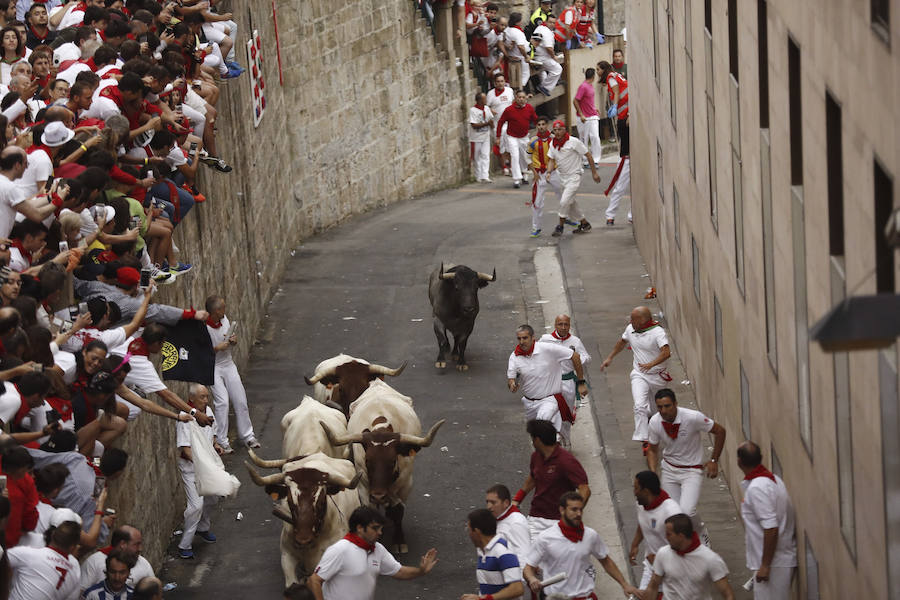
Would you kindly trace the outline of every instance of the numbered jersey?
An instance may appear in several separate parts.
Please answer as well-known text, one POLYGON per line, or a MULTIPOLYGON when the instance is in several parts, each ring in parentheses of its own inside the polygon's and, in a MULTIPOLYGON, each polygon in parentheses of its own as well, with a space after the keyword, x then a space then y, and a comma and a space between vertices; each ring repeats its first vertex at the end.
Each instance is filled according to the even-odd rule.
POLYGON ((64 600, 77 599, 80 591, 80 567, 78 561, 71 555, 66 556, 51 547, 37 549, 28 547, 18 546, 7 551, 12 574, 9 600, 64 600))

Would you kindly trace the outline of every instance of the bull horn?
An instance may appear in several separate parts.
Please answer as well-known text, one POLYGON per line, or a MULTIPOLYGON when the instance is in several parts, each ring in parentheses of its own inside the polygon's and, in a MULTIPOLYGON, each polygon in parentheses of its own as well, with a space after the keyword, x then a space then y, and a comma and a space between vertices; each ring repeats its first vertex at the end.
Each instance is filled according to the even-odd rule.
POLYGON ((336 368, 331 368, 320 372, 316 372, 312 377, 308 377, 304 376, 305 382, 309 385, 313 385, 319 382, 323 377, 334 375, 336 371, 336 368))
POLYGON ((277 473, 266 476, 259 475, 253 467, 248 462, 244 461, 244 463, 254 483, 259 486, 263 486, 283 483, 285 477, 284 473, 277 473))
POLYGON ((339 486, 343 488, 352 490, 356 488, 361 478, 362 473, 357 471, 353 479, 348 481, 345 477, 337 474, 331 473, 328 478, 329 484, 339 486))
POLYGON ((477 274, 479 279, 485 281, 491 282, 496 281, 496 269, 494 268, 492 275, 488 275, 484 273, 478 272, 477 274))
POLYGON ((394 369, 382 366, 383 365, 372 364, 368 367, 371 374, 383 375, 396 376, 401 374, 407 365, 408 361, 404 361, 398 368, 394 369))
POLYGON ((454 279, 456 273, 444 273, 444 267, 442 262, 441 265, 439 273, 439 278, 443 280, 450 280, 454 279))
POLYGON ((293 521, 290 515, 280 506, 275 506, 272 511, 272 514, 276 517, 292 525, 293 525, 293 521))
POLYGON ((425 437, 414 436, 407 434, 401 434, 400 438, 400 442, 422 447, 427 447, 431 445, 438 430, 445 422, 445 418, 434 424, 428 432, 425 437))
POLYGON ((287 459, 265 460, 258 457, 252 449, 248 449, 249 456, 253 462, 258 466, 262 468, 280 468, 288 461, 287 459))
POLYGON ((325 423, 320 421, 320 424, 324 431, 329 441, 332 446, 340 446, 349 444, 362 442, 362 435, 358 434, 341 436, 335 434, 325 423))

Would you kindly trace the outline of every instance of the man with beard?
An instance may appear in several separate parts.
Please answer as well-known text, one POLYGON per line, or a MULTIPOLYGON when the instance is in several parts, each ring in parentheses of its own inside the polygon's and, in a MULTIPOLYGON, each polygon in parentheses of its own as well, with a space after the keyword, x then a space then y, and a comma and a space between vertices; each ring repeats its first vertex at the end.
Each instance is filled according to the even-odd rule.
POLYGON ((551 176, 554 172, 558 172, 562 184, 563 190, 560 196, 559 217, 559 222, 552 235, 558 238, 563 232, 563 225, 567 222, 577 219, 580 223, 573 233, 585 233, 591 230, 591 226, 578 206, 575 196, 581 184, 582 160, 586 160, 592 172, 592 176, 595 182, 599 183, 601 179, 596 167, 595 160, 582 141, 571 137, 564 122, 557 119, 553 124, 553 140, 548 156, 550 160, 547 176, 551 176))
POLYGON ((633 484, 634 495, 638 504, 637 515, 638 525, 630 548, 629 557, 631 563, 635 565, 641 541, 645 542, 645 557, 643 563, 643 573, 639 587, 645 589, 653 574, 652 567, 657 552, 663 547, 667 545, 665 521, 669 517, 682 512, 678 503, 671 499, 667 493, 661 489, 659 478, 653 471, 642 471, 636 474, 633 484))

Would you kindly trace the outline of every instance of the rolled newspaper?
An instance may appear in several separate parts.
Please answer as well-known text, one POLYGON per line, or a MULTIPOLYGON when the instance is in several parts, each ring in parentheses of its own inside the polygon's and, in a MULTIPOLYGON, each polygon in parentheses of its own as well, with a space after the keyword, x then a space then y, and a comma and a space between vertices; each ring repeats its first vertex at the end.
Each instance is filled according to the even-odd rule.
POLYGON ((541 582, 541 586, 544 587, 558 583, 566 579, 567 577, 566 573, 562 572, 552 576, 542 581, 541 582))

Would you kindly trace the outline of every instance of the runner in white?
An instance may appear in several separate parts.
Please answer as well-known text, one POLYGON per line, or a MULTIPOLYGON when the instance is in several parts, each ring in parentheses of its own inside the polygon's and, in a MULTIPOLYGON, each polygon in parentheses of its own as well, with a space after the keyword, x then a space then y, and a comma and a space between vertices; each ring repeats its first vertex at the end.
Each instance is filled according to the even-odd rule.
POLYGON ((594 593, 596 572, 589 558, 596 558, 608 575, 621 586, 626 596, 630 594, 640 595, 639 591, 628 583, 609 554, 608 548, 595 530, 582 524, 584 502, 577 492, 568 492, 560 500, 560 520, 556 526, 546 529, 535 538, 525 566, 524 577, 533 593, 538 594, 543 589, 547 596, 575 599, 598 599, 594 593), (562 581, 543 588, 537 573, 538 568, 545 579, 564 572, 567 577, 562 581))
POLYGON ((649 429, 649 450, 647 456, 649 468, 655 472, 659 471, 660 447, 662 448, 662 460, 661 481, 662 487, 681 507, 683 512, 692 518, 695 530, 699 531, 705 544, 709 544, 708 535, 697 514, 697 508, 704 469, 710 479, 718 476, 718 461, 724 446, 727 430, 698 411, 678 407, 675 392, 665 387, 656 393, 655 401, 659 412, 651 418, 649 429), (715 442, 710 460, 704 464, 703 434, 712 432, 715 442))
POLYGON ((783 480, 762 465, 762 456, 759 446, 751 441, 746 441, 737 448, 738 465, 745 476, 741 485, 745 493, 740 510, 745 524, 746 558, 747 567, 755 572, 753 591, 755 600, 787 600, 791 594, 791 581, 797 562, 794 509, 783 480))
POLYGON ((653 566, 653 575, 646 589, 638 596, 644 600, 656 600, 661 586, 662 595, 665 600, 712 600, 713 587, 719 592, 724 600, 733 600, 734 596, 727 578, 728 569, 721 557, 701 543, 699 538, 692 528, 691 520, 684 514, 672 516, 666 519, 666 538, 670 544, 658 550, 653 566))
MULTIPOLYGON (((551 343, 570 348, 578 353, 583 367, 591 361, 591 357, 579 337, 571 334, 571 319, 568 315, 562 314, 556 317, 553 331, 542 336, 539 341, 551 343)), ((565 371, 562 376, 562 394, 574 419, 576 415, 578 402, 583 399, 576 389, 576 377, 571 360, 562 362, 565 371)), ((570 446, 570 437, 571 423, 564 420, 560 433, 564 446, 570 446)))
POLYGON ((659 550, 668 544, 665 534, 665 520, 673 515, 682 513, 680 506, 661 488, 658 476, 652 470, 638 472, 633 483, 635 497, 638 505, 637 510, 638 525, 630 548, 629 557, 631 564, 636 564, 641 540, 645 545, 645 557, 643 561, 643 573, 639 587, 645 589, 653 574, 652 565, 659 550))
POLYGON ((600 366, 601 371, 609 366, 616 355, 630 345, 633 352, 633 369, 630 376, 634 410, 635 427, 632 439, 641 442, 646 455, 648 444, 648 421, 650 417, 651 401, 657 391, 665 387, 672 379, 664 365, 670 356, 669 342, 665 330, 653 319, 649 307, 640 306, 633 309, 630 315, 630 323, 608 356, 600 366))
POLYGON ((412 579, 429 573, 437 562, 437 552, 433 547, 422 556, 418 567, 402 566, 378 540, 382 532, 384 517, 374 509, 364 506, 356 509, 350 516, 348 523, 350 530, 346 536, 327 548, 313 574, 308 578, 307 585, 317 600, 371 600, 374 595, 378 575, 387 575, 400 580, 412 579))
POLYGON ((558 214, 559 222, 552 235, 557 238, 563 231, 563 225, 580 221, 573 233, 586 233, 592 228, 575 200, 575 196, 581 184, 582 166, 582 160, 586 160, 592 172, 592 177, 595 182, 600 183, 601 179, 596 169, 595 160, 582 141, 569 135, 566 125, 563 121, 557 120, 552 124, 553 140, 548 154, 549 164, 547 172, 548 179, 556 171, 559 176, 563 187, 558 214))
POLYGON ((82 525, 73 521, 58 523, 51 521, 52 531, 49 545, 44 548, 35 548, 19 546, 10 549, 7 553, 12 574, 9 596, 9 600, 71 600, 77 598, 80 591, 80 567, 76 558, 72 555, 79 543, 82 525))
POLYGON ((535 341, 533 328, 528 325, 523 325, 518 328, 516 333, 518 344, 509 358, 507 372, 509 391, 515 393, 521 389, 526 421, 530 421, 536 419, 550 421, 559 433, 563 421, 573 422, 574 419, 562 394, 562 376, 566 371, 565 363, 569 360, 576 375, 576 383, 579 393, 584 397, 587 393, 587 388, 584 378, 581 359, 577 351, 554 344, 535 341))
POLYGON ((505 485, 497 484, 487 490, 485 499, 486 507, 493 514, 497 521, 497 533, 507 541, 509 549, 518 556, 520 565, 524 566, 531 543, 531 539, 528 521, 524 514, 520 512, 518 506, 512 505, 512 498, 509 490, 505 485))
MULTIPOLYGON (((494 87, 487 92, 486 106, 489 108, 493 115, 497 118, 514 102, 515 96, 515 91, 510 87, 506 86, 506 79, 502 73, 498 73, 494 75, 494 87)), ((509 167, 509 141, 507 137, 507 124, 503 125, 500 138, 493 140, 498 146, 501 158, 501 163, 504 175, 511 176, 511 171, 509 167)))

